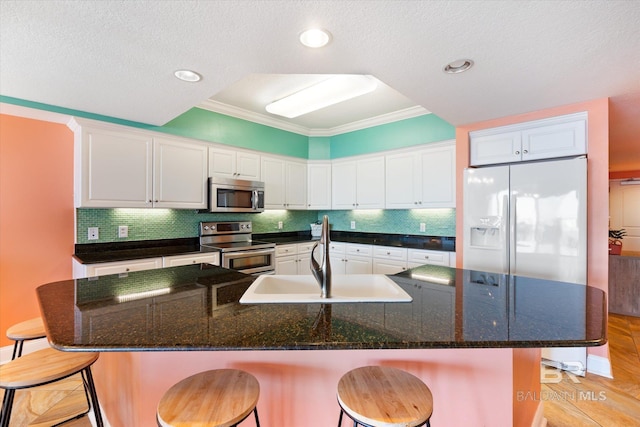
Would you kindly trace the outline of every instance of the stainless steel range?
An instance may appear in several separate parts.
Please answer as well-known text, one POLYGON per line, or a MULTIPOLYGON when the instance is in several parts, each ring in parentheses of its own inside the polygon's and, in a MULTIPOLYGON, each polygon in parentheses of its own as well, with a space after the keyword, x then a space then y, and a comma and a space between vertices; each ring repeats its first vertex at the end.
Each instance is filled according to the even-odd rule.
POLYGON ((275 243, 265 242, 252 240, 252 225, 250 221, 241 221, 239 222, 200 222, 200 245, 219 250, 221 254, 221 266, 248 274, 275 274, 275 243))

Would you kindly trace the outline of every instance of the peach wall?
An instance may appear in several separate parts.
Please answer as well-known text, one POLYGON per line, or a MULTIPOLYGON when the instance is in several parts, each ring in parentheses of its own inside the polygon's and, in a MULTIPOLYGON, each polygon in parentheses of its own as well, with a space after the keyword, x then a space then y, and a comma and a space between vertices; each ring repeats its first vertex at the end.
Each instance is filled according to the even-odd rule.
MULTIPOLYGON (((463 182, 462 175, 464 168, 468 167, 469 151, 469 132, 478 130, 584 111, 588 111, 588 127, 587 131, 588 147, 588 285, 608 292, 608 214, 609 146, 609 100, 605 98, 596 100, 559 107, 462 126, 456 129, 457 164, 457 201, 456 224, 457 246, 462 247, 463 182)), ((588 349, 589 354, 608 358, 608 345, 600 347, 593 347, 588 349)), ((463 255, 461 251, 457 253, 457 266, 462 267, 463 255)))
POLYGON ((74 250, 73 165, 73 133, 64 125, 0 114, 0 331, 0 346, 12 343, 5 336, 6 329, 15 323, 40 315, 35 290, 40 284, 71 278, 71 256, 74 250))
MULTIPOLYGON (((337 426, 339 410, 336 400, 336 387, 341 375, 353 368, 369 365, 391 366, 408 371, 420 378, 430 387, 434 396, 434 410, 431 425, 476 427, 487 426, 531 426, 531 421, 513 424, 513 370, 511 349, 434 349, 430 350, 371 350, 259 351, 102 353, 93 371, 100 401, 111 427, 155 427, 155 413, 157 404, 164 392, 175 383, 195 373, 209 369, 234 368, 245 370, 256 376, 261 387, 258 408, 261 425, 282 427, 297 426, 337 426)), ((539 378, 539 364, 531 374, 539 378)))

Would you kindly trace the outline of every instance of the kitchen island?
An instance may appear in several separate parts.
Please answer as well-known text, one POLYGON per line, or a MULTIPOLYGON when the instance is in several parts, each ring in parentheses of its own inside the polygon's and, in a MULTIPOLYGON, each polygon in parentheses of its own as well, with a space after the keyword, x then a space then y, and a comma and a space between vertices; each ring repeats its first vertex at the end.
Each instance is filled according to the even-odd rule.
POLYGON ((558 282, 425 265, 390 277, 414 299, 403 303, 269 304, 244 305, 237 302, 255 277, 204 264, 50 283, 38 288, 38 296, 50 343, 63 351, 101 351, 95 374, 99 397, 111 426, 155 426, 155 405, 164 391, 184 377, 201 370, 229 367, 244 369, 254 374, 262 384, 259 411, 266 425, 335 425, 338 416, 334 389, 341 375, 354 367, 377 363, 405 369, 423 379, 434 392, 434 421, 441 425, 529 425, 541 416, 539 348, 550 346, 593 346, 605 344, 606 303, 603 291, 594 288, 558 282))

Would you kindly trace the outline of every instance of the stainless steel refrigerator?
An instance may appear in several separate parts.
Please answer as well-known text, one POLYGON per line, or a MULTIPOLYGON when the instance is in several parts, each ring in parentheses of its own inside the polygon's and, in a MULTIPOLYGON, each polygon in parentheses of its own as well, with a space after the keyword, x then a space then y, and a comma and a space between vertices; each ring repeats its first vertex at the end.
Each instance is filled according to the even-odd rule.
MULTIPOLYGON (((464 173, 463 266, 466 269, 567 282, 585 285, 587 280, 587 161, 585 157, 568 159, 466 169, 464 173)), ((570 366, 572 371, 579 373, 575 367, 581 364, 586 368, 586 348, 555 348, 543 350, 543 358, 570 366)), ((513 296, 517 307, 517 296, 513 296)))

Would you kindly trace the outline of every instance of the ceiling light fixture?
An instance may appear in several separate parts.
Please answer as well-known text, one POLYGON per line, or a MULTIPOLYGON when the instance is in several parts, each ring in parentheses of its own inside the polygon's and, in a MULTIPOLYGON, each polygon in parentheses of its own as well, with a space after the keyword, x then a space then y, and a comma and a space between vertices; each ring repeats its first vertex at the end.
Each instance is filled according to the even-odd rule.
POLYGON ((183 81, 190 82, 197 82, 201 80, 201 75, 193 71, 184 69, 182 70, 178 70, 174 72, 175 77, 183 81))
POLYGON ((265 107, 267 112, 289 118, 294 118, 371 92, 377 88, 377 82, 373 77, 366 75, 337 75, 322 81, 284 98, 269 104, 265 107))
POLYGON ((454 61, 446 65, 443 69, 444 72, 450 74, 455 74, 463 72, 468 70, 474 65, 474 61, 469 59, 463 59, 454 61))
POLYGON ((300 34, 299 39, 302 44, 308 47, 315 48, 319 48, 324 46, 328 44, 331 40, 331 36, 329 32, 322 29, 313 28, 304 31, 300 34))

